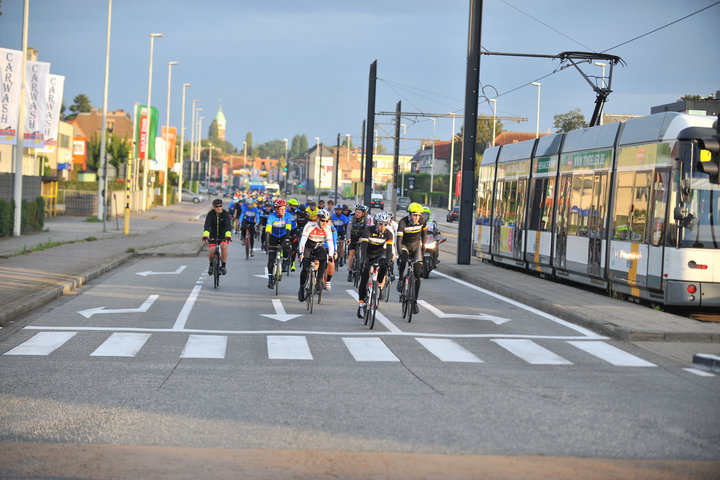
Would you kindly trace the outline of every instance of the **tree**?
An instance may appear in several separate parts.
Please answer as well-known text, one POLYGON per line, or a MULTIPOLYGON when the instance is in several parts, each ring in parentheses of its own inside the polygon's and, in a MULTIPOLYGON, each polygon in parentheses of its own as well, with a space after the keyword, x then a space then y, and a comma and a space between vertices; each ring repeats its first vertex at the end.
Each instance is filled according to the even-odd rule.
POLYGON ((247 147, 247 155, 249 156, 253 156, 253 149, 252 134, 253 133, 249 132, 246 135, 246 140, 245 140, 247 147))
POLYGON ((686 94, 677 101, 692 100, 693 100, 697 101, 702 99, 700 95, 698 95, 686 94))
POLYGON ((351 139, 352 138, 345 136, 342 142, 342 146, 348 147, 351 150, 355 149, 356 147, 353 143, 351 139))
MULTIPOLYGON (((485 150, 487 148, 491 147, 493 142, 493 119, 479 118, 477 122, 476 147, 476 154, 482 154, 485 150)), ((495 124, 495 137, 503 132, 503 124, 496 119, 495 124)), ((456 144, 456 152, 458 150, 456 144)))
POLYGON ((208 139, 213 142, 213 144, 219 143, 220 140, 218 136, 218 131, 217 120, 213 119, 213 120, 210 125, 208 131, 208 139))
POLYGON ((263 158, 268 158, 279 159, 285 156, 285 144, 284 140, 272 140, 260 145, 256 149, 256 156, 263 158))
POLYGON ((305 134, 297 134, 293 137, 292 141, 289 156, 291 158, 296 158, 300 156, 304 152, 308 150, 308 140, 305 134))
POLYGON ((73 104, 68 108, 72 113, 66 117, 66 121, 71 121, 75 119, 78 113, 86 113, 91 111, 92 109, 89 98, 84 94, 78 94, 73 100, 73 104))
POLYGON ((585 118, 578 107, 578 109, 574 109, 567 113, 563 114, 557 114, 553 116, 554 120, 554 127, 557 129, 555 133, 567 132, 581 128, 585 128, 589 126, 585 119, 585 118))

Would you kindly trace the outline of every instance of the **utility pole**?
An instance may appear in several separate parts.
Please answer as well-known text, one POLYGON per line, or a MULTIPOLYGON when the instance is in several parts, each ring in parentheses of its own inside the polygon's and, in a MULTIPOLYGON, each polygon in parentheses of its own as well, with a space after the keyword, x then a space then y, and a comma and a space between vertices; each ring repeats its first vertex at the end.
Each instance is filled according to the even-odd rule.
POLYGON ((374 140, 374 127, 375 105, 376 90, 377 70, 377 59, 371 64, 369 76, 369 91, 368 95, 367 130, 368 134, 366 140, 366 150, 364 188, 363 203, 369 206, 371 201, 372 185, 373 150, 374 140))
POLYGON ((337 138, 336 155, 334 169, 334 202, 338 202, 338 172, 339 166, 340 144, 340 133, 338 133, 337 138))
POLYGON ((400 137, 401 107, 401 101, 398 101, 396 106, 395 129, 394 156, 393 167, 392 188, 391 199, 392 212, 397 211, 397 191, 398 179, 399 159, 400 137))

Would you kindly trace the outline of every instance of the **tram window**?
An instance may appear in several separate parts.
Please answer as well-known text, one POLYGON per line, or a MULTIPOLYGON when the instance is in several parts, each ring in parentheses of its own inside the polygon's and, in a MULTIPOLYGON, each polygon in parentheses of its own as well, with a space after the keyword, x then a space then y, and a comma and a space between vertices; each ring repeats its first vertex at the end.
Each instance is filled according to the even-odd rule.
POLYGON ((632 236, 631 240, 634 242, 646 242, 646 231, 650 191, 650 172, 637 172, 635 180, 634 202, 632 212, 632 236))
POLYGON ((490 225, 490 219, 492 200, 492 182, 480 182, 478 188, 477 215, 478 222, 482 225, 490 225))
POLYGON ((577 235, 580 228, 581 220, 581 206, 582 190, 583 186, 582 177, 577 176, 572 178, 572 189, 570 194, 569 205, 570 208, 568 216, 568 229, 567 231, 568 235, 577 235))
POLYGON ((539 230, 544 231, 550 231, 551 225, 551 221, 553 214, 554 204, 555 178, 548 178, 544 189, 543 206, 543 213, 539 230))
POLYGON ((615 203, 613 221, 613 239, 618 240, 629 240, 629 221, 632 210, 633 182, 634 172, 618 172, 617 188, 615 196, 615 203))
POLYGON ((538 178, 533 180, 532 185, 529 218, 529 229, 537 231, 550 231, 550 219, 552 218, 553 206, 554 178, 548 177, 538 178))
POLYGON ((654 246, 661 246, 664 241, 666 208, 667 204, 668 190, 669 172, 665 171, 663 172, 655 172, 652 192, 652 199, 653 217, 651 225, 651 234, 650 243, 654 246))

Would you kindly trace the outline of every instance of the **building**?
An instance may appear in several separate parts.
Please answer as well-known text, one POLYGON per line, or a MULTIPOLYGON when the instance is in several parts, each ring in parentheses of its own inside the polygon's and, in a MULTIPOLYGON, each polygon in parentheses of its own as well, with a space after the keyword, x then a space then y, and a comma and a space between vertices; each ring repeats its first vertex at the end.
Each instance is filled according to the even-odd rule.
POLYGON ((445 175, 449 174, 451 141, 434 141, 434 161, 433 158, 433 143, 430 142, 422 147, 413 157, 411 161, 412 165, 412 170, 417 173, 424 173, 438 175, 445 175))
POLYGON ((720 89, 714 95, 710 94, 707 98, 695 100, 687 99, 680 100, 676 102, 655 106, 651 108, 651 114, 666 112, 679 112, 698 115, 704 115, 717 116, 720 112, 720 89))
MULTIPOLYGON (((497 146, 520 142, 536 138, 536 134, 531 132, 518 132, 504 131, 498 135, 495 139, 495 145, 497 146)), ((551 135, 547 133, 541 133, 537 136, 540 137, 551 135)))
POLYGON ((216 114, 215 119, 217 126, 217 135, 219 140, 226 141, 226 120, 223 111, 220 105, 216 114))
MULTIPOLYGON (((102 129, 102 123, 103 109, 94 109, 89 112, 78 113, 73 123, 76 129, 75 136, 81 136, 89 140, 95 135, 101 133, 102 129)), ((130 140, 133 138, 133 122, 129 114, 120 109, 113 111, 108 111, 106 117, 106 125, 108 133, 130 140)))

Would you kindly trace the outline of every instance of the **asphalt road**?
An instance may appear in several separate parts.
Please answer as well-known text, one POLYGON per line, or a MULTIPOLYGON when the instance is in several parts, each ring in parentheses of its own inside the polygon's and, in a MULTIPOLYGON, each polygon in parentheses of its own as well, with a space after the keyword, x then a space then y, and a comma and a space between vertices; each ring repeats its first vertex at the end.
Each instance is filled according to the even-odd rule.
MULTIPOLYGON (((279 297, 266 288, 265 253, 245 261, 239 241, 232 244, 228 272, 216 290, 207 276, 207 257, 137 259, 84 287, 77 295, 66 296, 29 315, 25 328, 1 340, 0 352, 0 477, 17 478, 45 475, 51 478, 194 478, 199 471, 216 478, 231 478, 239 472, 254 478, 476 478, 479 470, 491 478, 607 478, 609 472, 618 478, 709 478, 720 472, 720 434, 718 430, 720 382, 684 372, 677 363, 626 343, 615 341, 434 271, 421 287, 422 311, 409 323, 402 319, 396 291, 380 309, 375 329, 371 331, 355 315, 356 299, 343 267, 311 315, 297 299, 298 271, 281 280, 279 297)), ((454 253, 452 231, 443 227, 449 239, 443 249, 454 253)))

